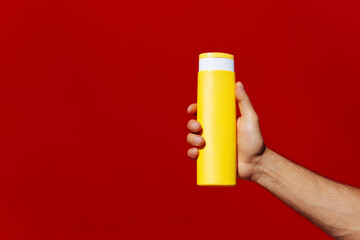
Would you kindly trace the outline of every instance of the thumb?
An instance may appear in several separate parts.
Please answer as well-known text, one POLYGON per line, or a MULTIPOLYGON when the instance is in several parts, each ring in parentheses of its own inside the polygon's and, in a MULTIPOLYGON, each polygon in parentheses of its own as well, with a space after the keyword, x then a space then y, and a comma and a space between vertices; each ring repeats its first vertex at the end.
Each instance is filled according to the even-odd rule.
POLYGON ((235 95, 241 115, 242 116, 255 116, 256 114, 256 113, 252 105, 248 96, 244 90, 243 84, 241 82, 237 82, 235 86, 235 95))

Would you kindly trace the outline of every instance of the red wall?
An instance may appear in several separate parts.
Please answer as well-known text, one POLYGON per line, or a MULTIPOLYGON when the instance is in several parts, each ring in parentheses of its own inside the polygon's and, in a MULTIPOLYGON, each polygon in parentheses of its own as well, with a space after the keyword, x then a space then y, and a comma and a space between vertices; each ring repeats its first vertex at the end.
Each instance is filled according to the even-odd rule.
POLYGON ((331 239, 256 183, 239 180, 237 188, 202 188, 196 186, 196 163, 187 157, 186 124, 190 118, 186 112, 187 105, 196 101, 198 54, 203 52, 218 51, 235 54, 236 79, 242 81, 259 115, 266 145, 298 163, 332 179, 360 187, 359 167, 360 103, 360 18, 358 1, 277 1, 112 1, 108 0, 80 1, 16 1, 0 2, 0 108, 1 112, 0 151, 0 239, 190 239, 236 239, 331 239))

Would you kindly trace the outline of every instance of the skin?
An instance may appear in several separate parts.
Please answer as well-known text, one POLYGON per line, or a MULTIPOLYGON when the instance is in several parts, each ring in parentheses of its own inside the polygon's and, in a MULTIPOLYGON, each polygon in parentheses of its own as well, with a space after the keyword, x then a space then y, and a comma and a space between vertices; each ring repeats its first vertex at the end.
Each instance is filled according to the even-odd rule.
MULTIPOLYGON (((256 182, 269 191, 278 198, 317 226, 330 236, 336 239, 347 240, 360 239, 360 190, 354 187, 339 183, 323 177, 283 157, 265 146, 260 129, 259 119, 242 84, 238 81, 235 86, 235 96, 241 115, 237 120, 238 174, 239 178, 256 182)), ((201 124, 194 119, 190 119, 187 125, 190 132, 187 137, 187 142, 193 147, 188 150, 189 158, 196 160, 199 154, 199 148, 203 147, 205 143, 205 139, 201 136, 202 132, 201 124)), ((188 107, 187 112, 192 115, 195 115, 197 110, 197 104, 193 103, 188 107)))

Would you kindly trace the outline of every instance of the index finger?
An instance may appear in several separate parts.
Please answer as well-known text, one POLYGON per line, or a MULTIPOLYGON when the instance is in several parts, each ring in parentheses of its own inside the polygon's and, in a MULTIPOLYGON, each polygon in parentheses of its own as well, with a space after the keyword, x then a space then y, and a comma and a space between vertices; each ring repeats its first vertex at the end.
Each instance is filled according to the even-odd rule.
POLYGON ((192 103, 192 105, 191 103, 187 109, 187 111, 190 115, 191 114, 195 115, 197 111, 197 103, 192 103))

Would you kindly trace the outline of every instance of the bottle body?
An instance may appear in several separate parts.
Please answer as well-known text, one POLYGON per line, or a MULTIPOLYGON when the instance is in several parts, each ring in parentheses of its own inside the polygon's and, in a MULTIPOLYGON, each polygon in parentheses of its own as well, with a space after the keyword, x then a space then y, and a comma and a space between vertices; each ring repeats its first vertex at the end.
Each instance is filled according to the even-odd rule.
POLYGON ((206 68, 198 72, 197 112, 197 119, 200 123, 203 131, 202 134, 205 140, 205 146, 199 149, 199 155, 197 161, 197 185, 230 186, 236 185, 236 176, 237 172, 236 159, 236 112, 235 89, 235 75, 234 71, 224 70, 220 70, 216 68, 206 68))

